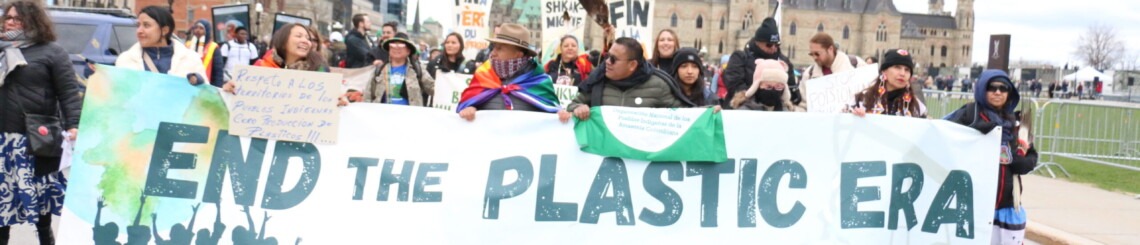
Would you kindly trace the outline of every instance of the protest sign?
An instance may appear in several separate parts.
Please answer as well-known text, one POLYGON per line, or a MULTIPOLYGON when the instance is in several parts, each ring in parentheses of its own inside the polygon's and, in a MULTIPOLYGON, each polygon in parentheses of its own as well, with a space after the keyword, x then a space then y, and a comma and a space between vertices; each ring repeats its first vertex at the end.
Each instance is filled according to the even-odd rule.
POLYGON ((274 17, 273 34, 278 30, 286 25, 293 23, 297 23, 307 27, 311 25, 311 20, 310 18, 282 13, 276 13, 274 17))
POLYGON ((268 68, 251 66, 236 66, 233 79, 236 86, 232 103, 229 107, 231 111, 230 118, 230 130, 235 135, 258 138, 307 142, 322 144, 335 144, 337 140, 337 131, 339 127, 339 109, 337 105, 339 96, 343 94, 341 74, 268 68))
POLYGON ((865 66, 854 70, 838 73, 809 80, 804 82, 805 89, 808 105, 808 112, 839 113, 852 106, 854 102, 854 95, 862 91, 871 85, 879 73, 878 66, 865 66))
POLYGON ((629 37, 637 40, 643 45, 645 58, 651 58, 653 52, 655 35, 653 32, 653 18, 652 13, 655 6, 655 0, 607 0, 610 15, 609 19, 615 30, 616 37, 629 37))
POLYGON ((235 5, 229 5, 212 7, 213 22, 216 25, 215 30, 214 41, 221 44, 234 39, 235 31, 237 27, 245 27, 248 29, 250 26, 250 12, 248 4, 239 4, 235 5))
POLYGON ((464 57, 475 57, 479 51, 488 47, 489 43, 486 39, 491 37, 490 26, 492 0, 460 0, 454 11, 456 15, 455 33, 456 32, 463 36, 465 50, 463 51, 464 57))
POLYGON ((458 106, 462 93, 468 86, 472 78, 472 75, 449 72, 437 72, 436 77, 434 100, 433 107, 444 110, 454 112, 458 106))
POLYGON ((555 84, 554 87, 561 107, 565 108, 577 97, 578 93, 578 87, 576 86, 555 84))
POLYGON ((577 122, 575 129, 577 141, 583 151, 601 155, 651 161, 690 161, 721 162, 727 158, 721 114, 714 112, 713 108, 685 110, 646 108, 633 108, 610 106, 591 107, 590 119, 577 122))
POLYGON ((559 123, 551 113, 483 111, 474 122, 464 121, 451 112, 425 108, 364 103, 350 105, 341 111, 340 144, 327 145, 237 137, 227 131, 227 113, 214 87, 189 85, 184 78, 102 66, 89 84, 59 235, 60 244, 150 243, 149 231, 156 241, 191 230, 202 230, 192 239, 239 244, 281 243, 292 244, 356 244, 366 241, 408 241, 415 244, 729 244, 752 241, 780 244, 990 244, 996 194, 1000 129, 986 135, 950 122, 874 115, 859 119, 851 115, 723 111, 724 133, 729 159, 722 162, 652 162, 600 156, 579 151, 571 125, 559 123))
POLYGON ((584 37, 584 26, 591 23, 586 21, 587 14, 578 0, 543 0, 541 13, 542 19, 542 32, 541 50, 542 56, 540 60, 540 65, 555 58, 557 54, 561 53, 560 41, 563 36, 570 35, 579 38, 577 47, 580 51, 583 44, 580 38, 584 37))
POLYGON ((334 67, 330 68, 330 72, 333 73, 341 74, 343 81, 343 92, 350 90, 360 91, 364 92, 367 87, 367 85, 371 80, 375 68, 371 66, 359 68, 342 68, 334 67))

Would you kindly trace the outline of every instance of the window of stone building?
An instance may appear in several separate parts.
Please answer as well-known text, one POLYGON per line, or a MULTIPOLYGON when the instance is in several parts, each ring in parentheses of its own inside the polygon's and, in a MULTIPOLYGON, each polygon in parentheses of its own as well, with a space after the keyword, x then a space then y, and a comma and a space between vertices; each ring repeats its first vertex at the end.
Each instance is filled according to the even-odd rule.
POLYGON ((933 56, 935 55, 935 46, 933 45, 931 45, 930 50, 930 55, 933 56))
POLYGON ((948 31, 943 30, 945 31, 943 31, 943 36, 946 37, 948 37, 948 31))
POLYGON ((843 8, 846 9, 850 9, 851 7, 851 0, 844 0, 843 3, 843 8))
POLYGON ((722 30, 726 29, 725 28, 726 22, 726 17, 722 15, 722 17, 720 21, 719 29, 722 30))
POLYGON ((822 8, 823 7, 824 7, 826 0, 817 0, 817 6, 822 8))
POLYGON ((797 26, 795 22, 793 22, 790 24, 789 31, 789 35, 793 36, 796 35, 797 26))
POLYGON ((723 53, 724 51, 724 42, 725 41, 721 40, 718 45, 718 53, 723 53))
POLYGON ((824 31, 824 27, 822 23, 820 23, 817 27, 817 32, 822 32, 824 31))
POLYGON ((678 19, 678 17, 676 13, 673 13, 671 17, 671 27, 677 27, 678 19))
POLYGON ((941 56, 943 57, 947 57, 948 50, 947 46, 943 45, 942 47, 941 45, 941 56))
POLYGON ((698 16, 696 20, 696 28, 698 29, 702 29, 703 27, 703 16, 699 15, 698 16))
POLYGON ((845 26, 842 33, 842 38, 845 40, 849 39, 850 31, 849 26, 845 26))

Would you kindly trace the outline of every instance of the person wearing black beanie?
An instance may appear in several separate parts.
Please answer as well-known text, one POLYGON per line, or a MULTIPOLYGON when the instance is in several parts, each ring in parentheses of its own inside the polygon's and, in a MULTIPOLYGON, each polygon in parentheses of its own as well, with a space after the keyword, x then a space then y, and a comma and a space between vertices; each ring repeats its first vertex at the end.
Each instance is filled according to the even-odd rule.
POLYGON ((870 86, 863 91, 855 95, 855 100, 850 112, 861 117, 866 114, 878 114, 922 118, 927 118, 927 110, 921 99, 917 98, 915 94, 921 94, 920 90, 915 90, 910 81, 914 64, 912 57, 906 49, 892 49, 885 52, 879 67, 880 75, 870 86))
POLYGON ((756 65, 754 61, 758 59, 769 59, 780 60, 788 64, 787 72, 788 76, 787 82, 792 104, 799 104, 802 99, 797 81, 793 70, 794 66, 787 57, 780 52, 780 42, 779 27, 774 18, 769 17, 764 19, 752 38, 746 45, 745 50, 739 50, 732 53, 728 65, 724 71, 725 85, 728 91, 726 97, 721 101, 722 107, 729 108, 727 104, 738 91, 746 91, 754 81, 752 80, 756 65))

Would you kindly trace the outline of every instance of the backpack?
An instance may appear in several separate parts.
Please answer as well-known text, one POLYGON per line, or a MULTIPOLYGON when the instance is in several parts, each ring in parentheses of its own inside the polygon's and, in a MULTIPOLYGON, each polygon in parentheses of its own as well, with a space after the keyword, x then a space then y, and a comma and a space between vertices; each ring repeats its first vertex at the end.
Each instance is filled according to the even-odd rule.
MULTIPOLYGON (((422 82, 423 73, 426 73, 420 70, 420 65, 417 59, 410 58, 407 65, 409 69, 414 70, 418 82, 422 82)), ((432 107, 433 102, 432 99, 425 91, 427 91, 421 88, 421 95, 424 100, 424 107, 432 107)), ((375 69, 373 73, 373 77, 378 76, 383 69, 389 65, 389 63, 383 63, 379 68, 375 69)), ((399 92, 402 97, 407 98, 407 86, 403 86, 399 92)))

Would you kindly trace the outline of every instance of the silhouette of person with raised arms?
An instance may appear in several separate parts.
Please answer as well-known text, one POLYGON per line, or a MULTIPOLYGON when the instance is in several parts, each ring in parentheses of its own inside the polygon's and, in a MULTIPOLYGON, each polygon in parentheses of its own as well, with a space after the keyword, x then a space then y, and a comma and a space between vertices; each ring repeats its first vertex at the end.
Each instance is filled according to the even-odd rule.
POLYGON ((197 239, 195 240, 195 244, 200 245, 217 245, 221 239, 226 227, 221 221, 221 199, 219 198, 218 202, 215 204, 217 211, 212 234, 209 229, 205 228, 198 230, 197 235, 197 239))
POLYGON ((192 207, 193 212, 191 220, 189 223, 188 227, 184 226, 180 223, 177 223, 173 225, 170 231, 170 240, 164 240, 158 232, 157 229, 157 213, 152 213, 152 231, 155 239, 155 243, 159 245, 189 245, 194 234, 192 232, 196 218, 196 214, 201 204, 199 204, 192 207))
POLYGON ((140 202, 136 216, 133 225, 127 227, 128 240, 126 245, 145 245, 149 244, 151 237, 150 229, 146 226, 140 225, 142 216, 143 209, 145 205, 146 199, 146 195, 140 195, 140 202))
POLYGON ((258 232, 257 244, 264 245, 277 245, 278 241, 273 237, 265 238, 265 230, 267 226, 267 223, 271 216, 268 216, 268 212, 264 210, 264 216, 261 229, 259 233, 258 232))
POLYGON ((97 213, 95 219, 93 230, 93 240, 95 245, 120 245, 122 244, 116 241, 119 231, 118 225, 114 222, 110 222, 105 225, 101 225, 101 210, 106 207, 104 197, 99 197, 97 204, 97 213))
POLYGON ((233 233, 231 237, 233 244, 238 245, 251 245, 255 243, 256 234, 252 232, 255 228, 254 222, 250 213, 249 206, 244 206, 242 212, 246 213, 249 228, 244 227, 240 225, 234 228, 233 233))

